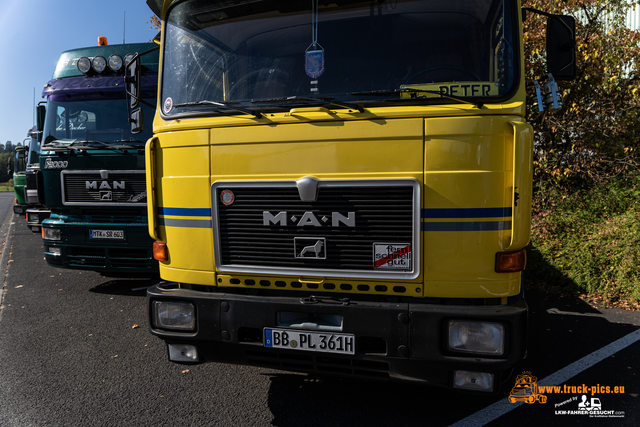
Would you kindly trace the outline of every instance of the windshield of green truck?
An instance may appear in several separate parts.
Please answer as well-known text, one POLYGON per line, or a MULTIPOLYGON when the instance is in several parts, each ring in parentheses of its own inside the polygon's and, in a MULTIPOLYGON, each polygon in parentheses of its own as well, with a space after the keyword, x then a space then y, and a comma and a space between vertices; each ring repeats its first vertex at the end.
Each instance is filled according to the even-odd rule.
POLYGON ((166 116, 189 113, 239 114, 233 107, 264 110, 310 102, 310 98, 362 104, 447 103, 456 101, 441 95, 495 102, 506 97, 517 90, 519 59, 516 9, 512 0, 469 0, 381 1, 365 2, 349 0, 332 3, 315 0, 298 1, 252 0, 184 0, 170 9, 166 17, 161 86, 161 113, 166 116))
MULTIPOLYGON (((75 95, 70 97, 62 94, 50 97, 47 106, 47 111, 45 120, 43 145, 55 142, 59 143, 84 142, 121 143, 134 142, 144 142, 152 136, 152 127, 150 122, 145 125, 142 134, 131 134, 126 100, 122 97, 115 98, 88 96, 75 95)), ((146 106, 143 106, 145 117, 152 118, 156 111, 146 106)), ((156 102, 152 99, 147 99, 151 104, 156 102)))

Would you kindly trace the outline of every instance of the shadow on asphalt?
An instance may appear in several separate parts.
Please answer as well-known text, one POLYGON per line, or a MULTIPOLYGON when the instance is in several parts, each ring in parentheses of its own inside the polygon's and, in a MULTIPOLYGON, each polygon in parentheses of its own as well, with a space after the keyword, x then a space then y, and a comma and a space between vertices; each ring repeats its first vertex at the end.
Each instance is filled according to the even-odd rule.
POLYGON ((147 288, 156 284, 161 280, 157 277, 152 278, 113 278, 94 287, 89 289, 92 292, 101 294, 105 294, 125 296, 133 296, 146 297, 147 288))
POLYGON ((297 426, 356 426, 435 425, 449 425, 459 419, 461 414, 457 410, 446 412, 445 408, 453 406, 462 399, 466 410, 473 412, 481 409, 497 400, 496 396, 462 394, 442 389, 413 384, 406 384, 325 377, 314 377, 292 374, 272 374, 269 395, 269 407, 274 417, 272 424, 280 427, 297 426))

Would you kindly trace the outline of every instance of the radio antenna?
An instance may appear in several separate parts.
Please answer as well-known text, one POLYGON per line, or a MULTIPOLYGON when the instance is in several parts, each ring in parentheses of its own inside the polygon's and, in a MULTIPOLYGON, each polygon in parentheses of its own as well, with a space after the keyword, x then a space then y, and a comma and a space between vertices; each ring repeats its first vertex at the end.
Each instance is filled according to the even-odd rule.
POLYGON ((123 44, 125 44, 125 40, 126 22, 126 11, 124 12, 123 23, 123 44))

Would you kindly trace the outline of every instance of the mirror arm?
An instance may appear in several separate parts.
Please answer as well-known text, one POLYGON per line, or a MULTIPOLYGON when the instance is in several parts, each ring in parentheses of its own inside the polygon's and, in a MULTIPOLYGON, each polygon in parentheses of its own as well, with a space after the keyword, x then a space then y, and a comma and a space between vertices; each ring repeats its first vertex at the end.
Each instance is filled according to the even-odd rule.
POLYGON ((523 6, 522 10, 532 12, 532 13, 541 15, 549 17, 553 16, 553 14, 532 8, 524 7, 523 6))
MULTIPOLYGON (((557 16, 562 16, 560 15, 556 15, 546 12, 539 10, 533 8, 523 7, 522 10, 532 12, 532 13, 548 17, 549 18, 553 18, 557 16)), ((573 31, 563 20, 559 19, 560 23, 571 33, 573 33, 573 31)), ((575 47, 575 43, 574 41, 573 45, 569 46, 569 48, 575 47)), ((524 18, 523 21, 525 20, 524 18)))

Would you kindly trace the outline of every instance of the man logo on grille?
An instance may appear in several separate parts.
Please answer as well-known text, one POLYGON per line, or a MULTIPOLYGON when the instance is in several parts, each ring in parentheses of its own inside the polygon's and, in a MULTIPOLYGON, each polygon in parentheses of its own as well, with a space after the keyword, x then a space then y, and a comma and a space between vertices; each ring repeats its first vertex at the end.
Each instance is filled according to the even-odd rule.
POLYGON ((103 201, 112 201, 112 192, 110 191, 101 191, 100 194, 100 200, 103 201))

